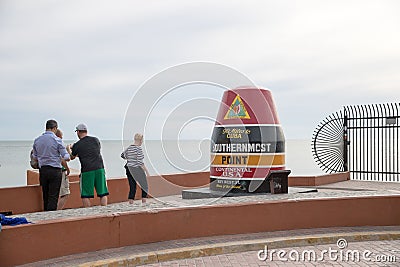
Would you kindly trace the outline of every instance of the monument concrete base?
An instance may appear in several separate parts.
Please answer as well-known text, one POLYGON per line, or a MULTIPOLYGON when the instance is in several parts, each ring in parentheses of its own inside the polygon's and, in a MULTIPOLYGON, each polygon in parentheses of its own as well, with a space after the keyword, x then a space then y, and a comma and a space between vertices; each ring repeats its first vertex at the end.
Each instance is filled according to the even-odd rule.
MULTIPOLYGON (((182 191, 182 198, 185 199, 195 199, 208 198, 231 197, 245 196, 266 195, 273 195, 270 193, 235 193, 220 191, 211 190, 211 189, 207 187, 205 188, 200 188, 185 190, 182 191)), ((301 193, 309 193, 318 192, 318 190, 314 188, 289 187, 288 190, 288 194, 301 193)))

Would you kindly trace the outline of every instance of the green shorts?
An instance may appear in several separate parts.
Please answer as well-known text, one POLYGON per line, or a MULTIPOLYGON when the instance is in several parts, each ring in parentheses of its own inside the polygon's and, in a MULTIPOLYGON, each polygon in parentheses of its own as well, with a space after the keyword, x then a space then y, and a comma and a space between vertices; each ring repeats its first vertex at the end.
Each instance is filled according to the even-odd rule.
POLYGON ((97 196, 100 197, 104 196, 109 195, 106 182, 105 171, 104 169, 98 169, 93 171, 83 172, 81 173, 80 180, 81 198, 93 198, 94 196, 94 187, 96 190, 97 196))

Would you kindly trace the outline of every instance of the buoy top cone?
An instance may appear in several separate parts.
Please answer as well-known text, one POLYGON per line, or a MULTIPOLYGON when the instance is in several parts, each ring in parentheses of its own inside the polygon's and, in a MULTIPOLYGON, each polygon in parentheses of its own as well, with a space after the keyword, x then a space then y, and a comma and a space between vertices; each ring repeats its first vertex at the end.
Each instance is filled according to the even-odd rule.
POLYGON ((251 87, 248 88, 244 87, 234 89, 225 91, 222 98, 220 107, 215 124, 218 125, 243 124, 279 124, 279 120, 277 114, 275 105, 270 90, 251 87))

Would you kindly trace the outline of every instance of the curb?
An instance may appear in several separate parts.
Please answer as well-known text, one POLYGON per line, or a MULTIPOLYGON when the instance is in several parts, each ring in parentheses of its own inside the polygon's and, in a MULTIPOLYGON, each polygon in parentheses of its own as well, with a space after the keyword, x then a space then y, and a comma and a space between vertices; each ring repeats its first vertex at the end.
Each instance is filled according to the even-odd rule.
POLYGON ((400 231, 384 231, 376 232, 362 232, 340 233, 321 234, 309 236, 298 236, 278 238, 257 239, 242 241, 219 243, 170 249, 166 249, 155 252, 145 252, 133 254, 125 257, 119 257, 85 263, 76 266, 85 267, 100 267, 132 266, 158 263, 168 261, 192 258, 250 251, 262 250, 267 246, 272 249, 290 247, 297 247, 315 245, 336 244, 339 239, 345 239, 348 243, 352 242, 369 241, 396 240, 400 239, 400 231))

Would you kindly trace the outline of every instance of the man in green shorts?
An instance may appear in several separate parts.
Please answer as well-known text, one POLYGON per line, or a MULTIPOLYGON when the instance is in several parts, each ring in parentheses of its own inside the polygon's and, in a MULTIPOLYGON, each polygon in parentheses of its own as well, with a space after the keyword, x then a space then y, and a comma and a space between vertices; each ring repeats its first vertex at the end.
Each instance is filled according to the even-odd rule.
POLYGON ((71 146, 67 146, 67 149, 70 154, 72 159, 79 157, 81 168, 80 182, 81 196, 84 207, 91 207, 90 198, 94 198, 94 187, 96 190, 97 196, 100 197, 101 206, 107 206, 107 195, 109 195, 107 187, 104 166, 103 160, 100 152, 101 148, 100 142, 98 138, 92 136, 88 136, 87 131, 87 126, 84 124, 79 124, 76 128, 76 130, 79 141, 71 146))

